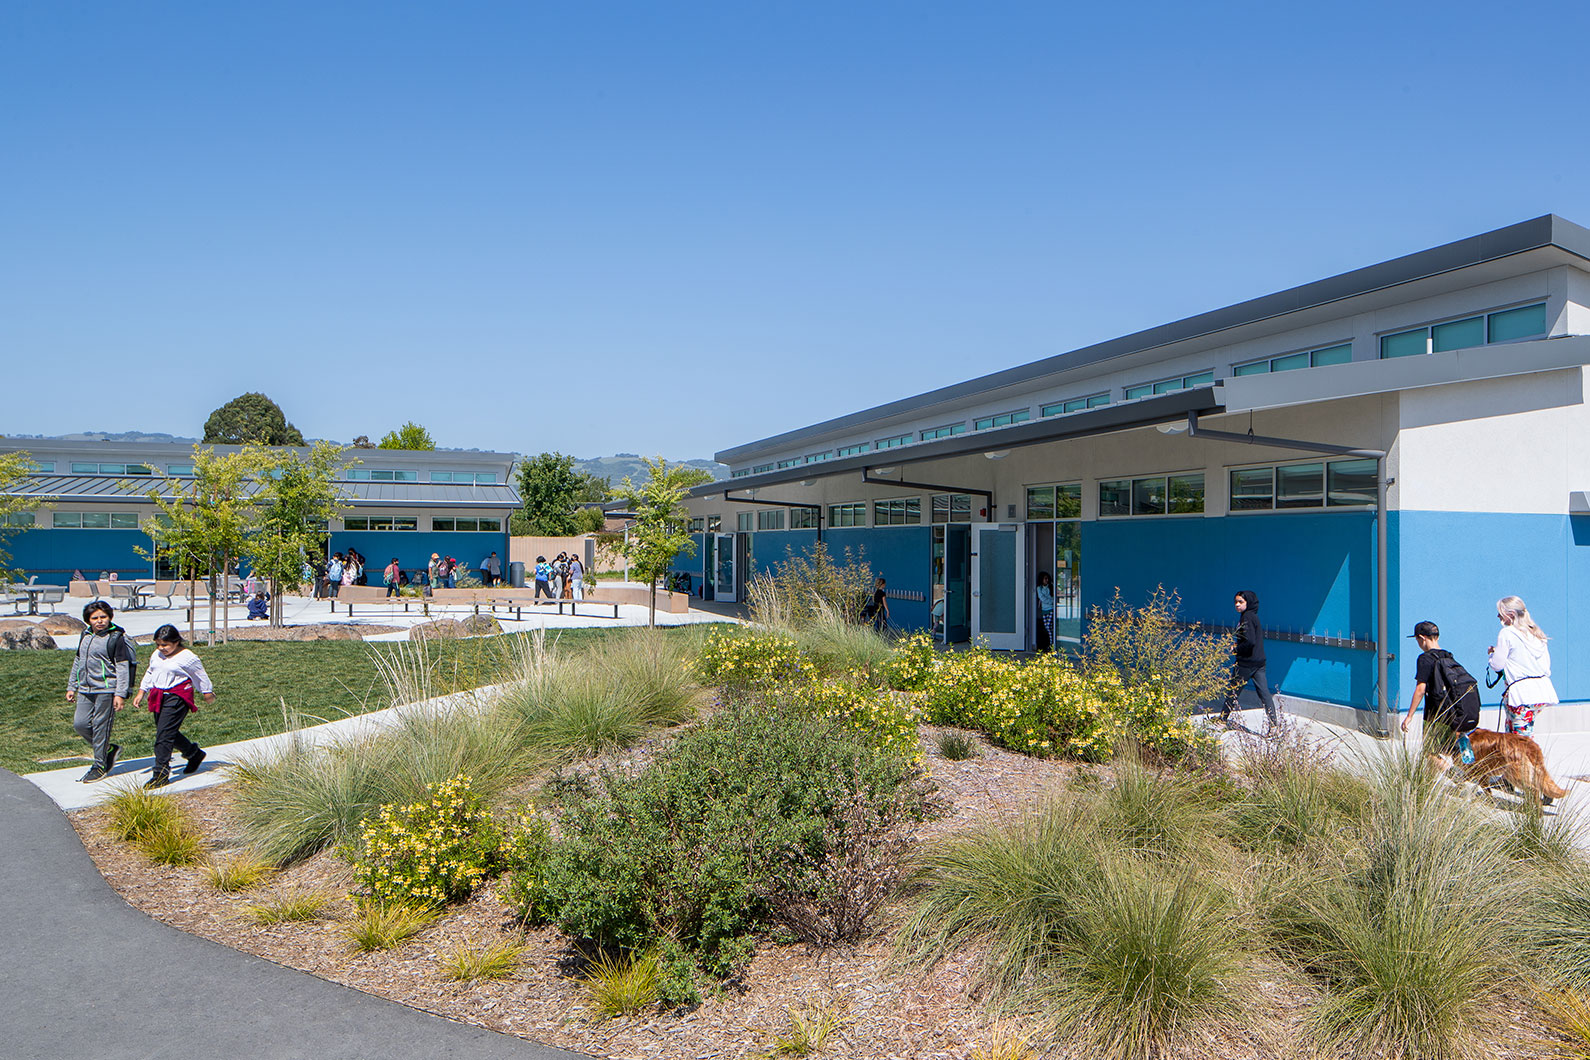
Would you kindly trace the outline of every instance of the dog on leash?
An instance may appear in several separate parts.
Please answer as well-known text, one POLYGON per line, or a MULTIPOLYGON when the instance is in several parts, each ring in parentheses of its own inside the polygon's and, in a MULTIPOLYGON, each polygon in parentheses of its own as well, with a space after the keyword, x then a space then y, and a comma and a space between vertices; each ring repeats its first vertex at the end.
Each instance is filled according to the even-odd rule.
MULTIPOLYGON (((1488 790, 1490 778, 1500 777, 1514 792, 1533 794, 1542 804, 1549 805, 1553 800, 1564 798, 1569 792, 1553 780, 1545 766, 1542 751, 1531 737, 1510 733, 1502 733, 1478 728, 1466 733, 1475 757, 1473 763, 1461 766, 1465 776, 1488 790)), ((1451 754, 1435 755, 1445 769, 1458 762, 1451 754)))

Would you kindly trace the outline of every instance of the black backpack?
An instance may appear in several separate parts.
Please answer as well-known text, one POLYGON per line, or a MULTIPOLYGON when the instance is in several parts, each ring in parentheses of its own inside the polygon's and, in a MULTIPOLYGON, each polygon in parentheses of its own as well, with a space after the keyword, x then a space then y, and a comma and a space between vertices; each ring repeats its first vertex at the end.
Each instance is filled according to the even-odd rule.
POLYGON ((1434 682, 1430 693, 1437 695, 1437 709, 1433 713, 1461 733, 1465 733, 1477 727, 1480 714, 1480 700, 1477 680, 1448 652, 1443 650, 1438 653, 1432 652, 1434 682))

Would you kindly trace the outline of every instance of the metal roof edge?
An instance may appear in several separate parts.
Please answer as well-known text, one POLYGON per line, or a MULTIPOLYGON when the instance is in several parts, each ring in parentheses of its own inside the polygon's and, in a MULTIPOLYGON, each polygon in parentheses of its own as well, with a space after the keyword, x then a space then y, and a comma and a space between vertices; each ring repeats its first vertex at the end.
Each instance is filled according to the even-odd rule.
POLYGON ((1590 262, 1590 230, 1556 215, 1546 214, 1525 221, 1161 325, 803 427, 714 453, 719 463, 741 462, 754 454, 782 449, 809 439, 1012 386, 1063 371, 1084 367, 1121 356, 1361 295, 1552 245, 1590 262))

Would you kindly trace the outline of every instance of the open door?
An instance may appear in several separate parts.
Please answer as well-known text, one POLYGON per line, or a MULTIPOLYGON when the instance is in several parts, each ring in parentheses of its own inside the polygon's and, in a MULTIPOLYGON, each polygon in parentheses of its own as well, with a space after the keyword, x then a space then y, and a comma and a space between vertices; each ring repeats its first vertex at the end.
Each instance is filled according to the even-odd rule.
POLYGON ((953 524, 946 527, 944 639, 946 643, 963 643, 971 638, 970 526, 953 524))
POLYGON ((1001 650, 1022 650, 1025 646, 1025 617, 1023 612, 1025 552, 1021 524, 972 524, 971 586, 972 594, 971 618, 973 638, 982 637, 990 648, 1001 650))
POLYGON ((722 602, 736 602, 738 597, 738 569, 736 561, 735 534, 719 534, 712 536, 716 539, 713 554, 715 563, 709 573, 714 585, 715 600, 722 602))

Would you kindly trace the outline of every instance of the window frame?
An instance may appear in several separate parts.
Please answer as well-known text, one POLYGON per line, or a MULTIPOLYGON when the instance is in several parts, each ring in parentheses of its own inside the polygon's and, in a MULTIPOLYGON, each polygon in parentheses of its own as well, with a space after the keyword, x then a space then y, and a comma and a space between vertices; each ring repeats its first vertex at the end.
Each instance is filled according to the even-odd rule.
MULTIPOLYGON (((1354 474, 1365 477, 1373 476, 1375 459, 1360 457, 1327 458, 1276 463, 1227 466, 1227 514, 1243 516, 1257 514, 1279 514, 1301 512, 1360 511, 1373 510, 1376 504, 1374 484, 1364 484, 1356 495, 1345 489, 1332 489, 1339 475, 1354 474), (1300 470, 1319 465, 1321 472, 1317 503, 1289 503, 1283 506, 1282 469, 1300 470), (1270 485, 1267 505, 1238 507, 1237 476, 1267 473, 1270 485), (1357 496, 1362 499, 1351 501, 1332 501, 1333 496, 1357 496), (1351 471, 1343 470, 1346 465, 1358 465, 1351 471)), ((1248 493, 1245 497, 1257 499, 1260 494, 1248 493)), ((1302 494, 1293 493, 1293 499, 1302 494)))
POLYGON ((828 505, 828 528, 865 528, 869 526, 869 506, 867 501, 852 501, 828 505))
POLYGON ((1128 476, 1123 478, 1101 478, 1097 480, 1099 519, 1201 518, 1208 514, 1207 497, 1207 472, 1201 468, 1181 471, 1128 476), (1198 507, 1175 511, 1172 483, 1176 481, 1190 483, 1198 479, 1198 507), (1114 510, 1120 506, 1115 502, 1106 505, 1105 494, 1107 488, 1111 493, 1124 492, 1124 511, 1114 510), (1158 497, 1157 510, 1145 510, 1145 501, 1158 497))
POLYGON ((1381 361, 1421 355, 1417 353, 1386 354, 1386 340, 1423 333, 1423 354, 1535 340, 1549 336, 1551 323, 1547 315, 1549 300, 1532 299, 1524 302, 1432 320, 1424 324, 1375 333, 1377 356, 1381 361), (1540 331, 1509 338, 1493 339, 1493 319, 1535 309, 1541 310, 1542 327, 1540 331), (1435 349, 1435 329, 1467 323, 1477 320, 1483 341, 1475 345, 1450 347, 1440 350, 1435 349))
POLYGON ((1010 426, 1031 420, 1031 406, 1024 408, 1016 409, 1005 412, 973 419, 973 431, 979 431, 997 429, 1010 426))

